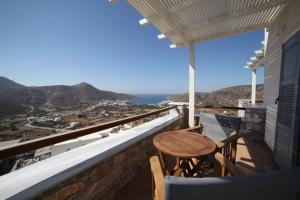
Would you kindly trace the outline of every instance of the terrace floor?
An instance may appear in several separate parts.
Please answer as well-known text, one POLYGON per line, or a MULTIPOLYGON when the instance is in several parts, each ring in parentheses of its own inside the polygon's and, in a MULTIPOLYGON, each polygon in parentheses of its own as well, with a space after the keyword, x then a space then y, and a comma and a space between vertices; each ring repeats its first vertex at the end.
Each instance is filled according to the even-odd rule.
MULTIPOLYGON (((275 165, 272 152, 266 144, 260 139, 247 138, 243 137, 238 140, 237 155, 237 164, 242 165, 258 173, 264 173, 273 171, 278 169, 275 165)), ((140 170, 137 176, 122 189, 114 199, 115 200, 132 200, 137 199, 150 200, 152 199, 151 188, 151 176, 150 165, 147 165, 147 167, 140 170)))

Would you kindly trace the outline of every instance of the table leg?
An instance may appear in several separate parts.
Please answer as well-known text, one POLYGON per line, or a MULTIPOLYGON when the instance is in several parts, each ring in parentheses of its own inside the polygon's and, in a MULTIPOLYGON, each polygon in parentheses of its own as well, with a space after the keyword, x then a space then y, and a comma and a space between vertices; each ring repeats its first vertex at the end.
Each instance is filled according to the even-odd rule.
POLYGON ((163 155, 161 151, 158 151, 159 155, 159 158, 162 166, 163 172, 166 174, 164 175, 169 175, 168 169, 167 168, 167 164, 164 159, 163 155))
POLYGON ((183 171, 184 170, 180 167, 176 169, 174 173, 174 176, 180 177, 183 171))
POLYGON ((180 163, 180 158, 178 157, 176 157, 176 164, 174 172, 174 176, 181 176, 181 175, 183 171, 183 170, 180 163))
POLYGON ((176 165, 174 173, 175 176, 181 176, 182 172, 185 177, 189 177, 193 176, 193 171, 195 164, 193 163, 189 163, 193 161, 189 161, 192 159, 184 159, 176 158, 176 165))
POLYGON ((180 167, 180 158, 178 156, 176 159, 176 167, 180 168, 178 167, 180 167))
POLYGON ((184 159, 181 161, 181 165, 180 165, 183 170, 184 175, 188 177, 193 177, 198 175, 198 172, 201 166, 201 162, 197 162, 197 160, 195 164, 195 160, 194 162, 193 158, 186 158, 188 159, 184 159))

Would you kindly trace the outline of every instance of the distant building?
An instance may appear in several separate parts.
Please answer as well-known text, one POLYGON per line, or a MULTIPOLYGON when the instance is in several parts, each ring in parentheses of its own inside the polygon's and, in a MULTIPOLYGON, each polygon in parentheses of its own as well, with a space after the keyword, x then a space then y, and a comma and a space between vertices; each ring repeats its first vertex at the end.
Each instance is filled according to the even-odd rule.
POLYGON ((54 119, 55 122, 63 122, 64 120, 64 118, 60 116, 56 117, 54 119))
POLYGON ((71 121, 70 126, 66 127, 66 129, 73 130, 79 128, 80 128, 81 124, 78 122, 72 122, 71 121))
POLYGON ((86 113, 84 111, 80 111, 78 112, 77 113, 77 117, 80 118, 86 117, 86 113))
POLYGON ((102 118, 107 118, 111 115, 110 114, 107 110, 103 110, 99 113, 99 117, 102 118))

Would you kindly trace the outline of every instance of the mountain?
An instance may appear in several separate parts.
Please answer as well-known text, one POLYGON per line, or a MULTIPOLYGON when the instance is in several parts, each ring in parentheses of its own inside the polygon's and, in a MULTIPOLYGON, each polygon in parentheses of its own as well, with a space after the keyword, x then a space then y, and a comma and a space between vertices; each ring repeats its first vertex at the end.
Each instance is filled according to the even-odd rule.
POLYGON ((26 86, 17 83, 5 77, 1 77, 0 75, 0 90, 8 89, 17 88, 21 88, 26 86))
MULTIPOLYGON (((238 102, 238 99, 250 99, 251 97, 251 85, 238 85, 240 86, 235 86, 221 89, 211 92, 197 92, 195 95, 195 100, 196 104, 202 103, 200 104, 215 105, 220 105, 237 106, 238 102)), ((174 95, 168 98, 171 100, 183 102, 188 102, 188 94, 183 94, 179 95, 174 95)), ((263 91, 264 85, 262 84, 257 85, 256 99, 260 102, 263 98, 263 91)))
POLYGON ((133 96, 125 94, 108 91, 100 90, 91 85, 87 83, 82 83, 75 85, 71 86, 61 85, 48 86, 34 87, 27 87, 14 82, 6 78, 1 77, 0 86, 0 111, 1 113, 4 109, 7 113, 10 110, 16 110, 24 108, 24 106, 28 106, 37 107, 42 106, 48 104, 52 105, 56 107, 65 107, 76 106, 81 104, 90 103, 94 103, 100 100, 118 100, 116 99, 124 100, 133 98, 133 96))

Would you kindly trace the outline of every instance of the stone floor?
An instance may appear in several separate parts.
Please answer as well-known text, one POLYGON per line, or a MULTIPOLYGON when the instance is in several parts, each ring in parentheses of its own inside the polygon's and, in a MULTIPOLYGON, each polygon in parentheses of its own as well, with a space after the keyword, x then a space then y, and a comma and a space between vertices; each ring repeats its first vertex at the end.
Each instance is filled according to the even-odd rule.
POLYGON ((258 173, 261 173, 270 172, 278 169, 275 164, 273 156, 273 153, 265 143, 261 140, 245 138, 240 138, 238 141, 238 145, 236 163, 240 165, 242 165, 258 173))
MULTIPOLYGON (((241 138, 238 140, 237 157, 237 164, 242 165, 258 173, 261 173, 273 171, 277 169, 274 163, 272 152, 267 146, 261 139, 241 138)), ((151 200, 151 178, 150 165, 145 168, 140 170, 137 176, 118 193, 114 200, 151 200)))

